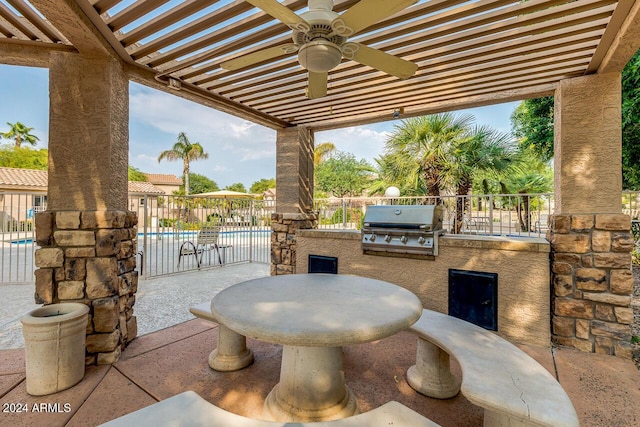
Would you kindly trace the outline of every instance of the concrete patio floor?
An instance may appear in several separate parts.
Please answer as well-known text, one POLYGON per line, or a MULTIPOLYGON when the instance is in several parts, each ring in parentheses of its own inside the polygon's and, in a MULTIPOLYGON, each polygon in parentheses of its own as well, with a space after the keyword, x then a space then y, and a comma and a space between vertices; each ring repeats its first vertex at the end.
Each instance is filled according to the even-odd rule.
MULTIPOLYGON (((59 393, 40 397, 28 396, 25 386, 24 349, 0 350, 0 426, 95 426, 186 390, 193 390, 209 401, 227 410, 250 417, 260 418, 264 399, 273 386, 278 382, 282 346, 250 340, 247 345, 253 349, 256 361, 252 366, 237 372, 221 373, 211 370, 207 363, 208 356, 215 345, 218 330, 217 325, 195 318, 142 336, 132 342, 114 366, 88 366, 84 378, 78 385, 59 393), (28 412, 11 412, 19 402, 22 409, 27 404, 28 412), (42 402, 46 412, 34 412, 42 402)), ((390 400, 399 401, 443 426, 482 426, 482 410, 474 406, 460 395, 448 400, 429 399, 413 391, 406 382, 406 371, 415 361, 415 337, 406 331, 376 342, 345 347, 345 374, 347 383, 357 397, 362 410, 367 411, 390 400)), ((583 353, 571 349, 519 346, 558 378, 571 399, 583 426, 640 426, 640 373, 631 361, 608 356, 583 353)), ((171 280, 187 283, 183 274, 171 280)), ((223 274, 233 274, 233 267, 224 267, 228 271, 223 274)))

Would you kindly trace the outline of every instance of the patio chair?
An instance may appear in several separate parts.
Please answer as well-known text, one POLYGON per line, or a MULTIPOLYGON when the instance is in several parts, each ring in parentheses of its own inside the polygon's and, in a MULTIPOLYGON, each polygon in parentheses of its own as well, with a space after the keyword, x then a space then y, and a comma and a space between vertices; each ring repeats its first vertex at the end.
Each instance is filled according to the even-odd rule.
POLYGON ((547 214, 541 214, 539 219, 538 219, 534 221, 533 230, 535 232, 542 234, 546 233, 549 227, 548 224, 548 219, 549 215, 547 214))
POLYGON ((195 256, 197 267, 201 268, 203 256, 206 251, 209 255, 209 264, 211 251, 215 251, 217 255, 219 264, 222 265, 227 260, 221 254, 220 249, 226 250, 228 248, 232 247, 232 245, 219 245, 218 243, 221 227, 219 226, 203 226, 197 235, 197 239, 195 244, 191 241, 186 241, 181 244, 179 250, 178 267, 179 269, 183 256, 195 256))

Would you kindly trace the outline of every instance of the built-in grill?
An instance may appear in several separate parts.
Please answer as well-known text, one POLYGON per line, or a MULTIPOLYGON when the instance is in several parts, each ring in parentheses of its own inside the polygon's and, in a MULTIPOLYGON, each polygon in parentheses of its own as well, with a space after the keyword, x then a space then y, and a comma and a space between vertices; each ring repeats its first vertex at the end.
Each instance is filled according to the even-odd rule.
POLYGON ((443 209, 441 205, 374 205, 367 207, 364 219, 364 224, 361 234, 362 249, 365 253, 369 252, 373 254, 388 253, 428 255, 438 256, 438 236, 443 233, 442 228, 442 217, 443 209))

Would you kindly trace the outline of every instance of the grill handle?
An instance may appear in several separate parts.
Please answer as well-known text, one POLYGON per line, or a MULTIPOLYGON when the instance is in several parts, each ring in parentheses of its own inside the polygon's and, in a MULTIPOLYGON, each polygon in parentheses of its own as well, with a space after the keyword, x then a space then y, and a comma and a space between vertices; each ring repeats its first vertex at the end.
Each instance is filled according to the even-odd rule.
POLYGON ((384 228, 407 229, 429 229, 430 227, 429 225, 409 224, 387 223, 364 223, 364 227, 377 228, 384 228))

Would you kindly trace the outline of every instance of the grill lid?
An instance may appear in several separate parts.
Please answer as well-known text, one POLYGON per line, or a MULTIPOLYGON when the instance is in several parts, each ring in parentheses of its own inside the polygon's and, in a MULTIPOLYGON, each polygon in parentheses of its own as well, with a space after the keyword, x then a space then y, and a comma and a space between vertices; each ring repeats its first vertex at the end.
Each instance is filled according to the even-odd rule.
POLYGON ((417 229, 431 231, 440 230, 442 227, 442 205, 373 205, 367 207, 364 219, 364 226, 370 228, 386 228, 417 229))

